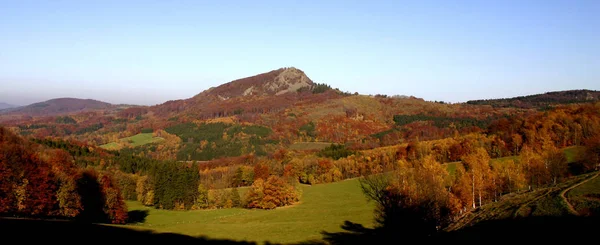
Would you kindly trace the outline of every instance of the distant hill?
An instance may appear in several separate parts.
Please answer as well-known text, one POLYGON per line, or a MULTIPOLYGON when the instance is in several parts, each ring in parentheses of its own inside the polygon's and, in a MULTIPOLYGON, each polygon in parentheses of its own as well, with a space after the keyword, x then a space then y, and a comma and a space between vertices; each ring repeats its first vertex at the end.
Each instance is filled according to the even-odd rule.
POLYGON ((546 92, 548 93, 534 95, 522 96, 511 98, 497 99, 475 100, 467 101, 467 104, 478 105, 490 105, 494 107, 504 107, 525 108, 530 109, 537 108, 539 109, 554 105, 561 104, 578 103, 591 102, 600 100, 600 91, 588 90, 568 90, 569 91, 546 92))
POLYGON ((1 102, 0 103, 0 110, 8 109, 18 107, 18 106, 5 103, 1 102))
POLYGON ((65 98, 59 98, 41 102, 40 102, 21 107, 6 110, 2 113, 9 114, 19 114, 33 116, 45 116, 63 114, 79 112, 92 110, 107 109, 113 107, 112 104, 100 101, 89 99, 65 98))

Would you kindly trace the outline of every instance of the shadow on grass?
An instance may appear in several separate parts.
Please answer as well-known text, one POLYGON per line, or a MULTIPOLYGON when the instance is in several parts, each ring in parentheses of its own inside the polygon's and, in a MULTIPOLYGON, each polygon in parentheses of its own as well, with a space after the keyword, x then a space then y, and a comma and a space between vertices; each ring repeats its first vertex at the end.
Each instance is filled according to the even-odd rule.
POLYGON ((515 219, 485 221, 457 231, 447 232, 441 232, 433 236, 417 237, 402 231, 382 228, 370 229, 358 224, 347 221, 340 227, 345 231, 335 233, 323 232, 323 241, 307 241, 299 244, 397 244, 417 240, 421 242, 426 241, 442 242, 457 241, 472 241, 517 242, 529 241, 538 242, 549 242, 554 243, 558 241, 580 242, 597 240, 600 229, 600 217, 571 217, 531 217, 515 219))
POLYGON ((21 244, 30 244, 34 242, 42 242, 46 244, 83 244, 87 243, 100 244, 123 244, 127 243, 138 244, 214 244, 257 244, 253 242, 211 239, 204 237, 193 237, 184 235, 168 233, 157 233, 150 231, 133 229, 117 226, 80 223, 71 221, 45 220, 22 219, 10 218, 0 218, 0 229, 3 241, 17 241, 21 244))
POLYGON ((512 241, 527 241, 546 242, 567 241, 571 242, 580 241, 592 241, 597 240, 600 229, 600 217, 588 217, 566 216, 555 217, 549 216, 542 216, 540 217, 528 217, 524 218, 486 221, 452 232, 440 234, 439 237, 445 240, 484 240, 503 241, 507 242, 512 241))
MULTIPOLYGON (((597 240, 600 224, 600 217, 530 217, 526 218, 489 221, 481 222, 473 226, 451 232, 443 232, 433 236, 425 237, 416 237, 399 230, 366 228, 360 224, 347 221, 341 226, 345 231, 335 233, 323 232, 323 240, 307 241, 298 244, 396 244, 418 240, 419 242, 436 241, 445 243, 455 241, 491 241, 495 243, 502 242, 549 242, 554 243, 558 241, 579 242, 597 240)), ((0 229, 4 241, 18 241, 23 244, 34 242, 70 244, 79 244, 91 242, 95 244, 103 243, 172 244, 257 244, 253 242, 212 239, 204 237, 193 237, 184 235, 168 233, 157 233, 146 230, 140 230, 110 225, 87 224, 70 221, 62 221, 4 218, 0 218, 0 229)))
POLYGON ((144 223, 146 220, 146 218, 149 214, 149 210, 133 210, 128 212, 128 218, 127 223, 144 223))

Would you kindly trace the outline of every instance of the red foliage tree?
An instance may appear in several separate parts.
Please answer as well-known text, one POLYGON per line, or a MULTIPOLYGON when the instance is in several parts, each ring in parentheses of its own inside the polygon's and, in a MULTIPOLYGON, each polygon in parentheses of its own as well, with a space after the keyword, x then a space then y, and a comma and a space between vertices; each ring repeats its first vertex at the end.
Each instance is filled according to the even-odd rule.
POLYGON ((39 160, 34 156, 30 156, 30 161, 22 162, 27 164, 25 166, 25 178, 28 182, 25 189, 26 195, 24 202, 25 209, 23 211, 27 214, 37 216, 37 215, 48 216, 56 214, 54 211, 58 210, 58 203, 56 195, 58 188, 55 178, 49 167, 46 163, 39 160))
POLYGON ((17 207, 17 199, 15 194, 14 196, 14 184, 19 180, 18 175, 15 174, 20 166, 19 162, 21 157, 25 155, 23 147, 20 147, 22 140, 4 128, 0 126, 0 179, 3 181, 0 181, 0 213, 11 213, 16 211, 17 207))
POLYGON ((112 178, 107 175, 103 175, 100 179, 100 183, 102 188, 102 192, 104 196, 104 212, 107 216, 111 223, 118 224, 122 224, 126 222, 127 218, 127 209, 119 188, 115 184, 112 178))

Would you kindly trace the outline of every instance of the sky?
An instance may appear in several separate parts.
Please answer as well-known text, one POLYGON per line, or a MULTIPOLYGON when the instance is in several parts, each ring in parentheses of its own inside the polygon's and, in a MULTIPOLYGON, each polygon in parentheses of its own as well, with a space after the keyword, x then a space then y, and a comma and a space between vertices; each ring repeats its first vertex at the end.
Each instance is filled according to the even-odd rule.
POLYGON ((206 89, 237 79, 285 67, 301 68, 314 82, 326 83, 343 91, 365 94, 410 95, 432 101, 461 102, 473 99, 503 98, 561 90, 580 89, 600 90, 600 1, 537 1, 533 0, 503 1, 375 1, 308 1, 133 1, 56 1, 0 0, 0 102, 23 105, 60 97, 89 98, 113 103, 152 105, 171 100, 189 98, 206 89))

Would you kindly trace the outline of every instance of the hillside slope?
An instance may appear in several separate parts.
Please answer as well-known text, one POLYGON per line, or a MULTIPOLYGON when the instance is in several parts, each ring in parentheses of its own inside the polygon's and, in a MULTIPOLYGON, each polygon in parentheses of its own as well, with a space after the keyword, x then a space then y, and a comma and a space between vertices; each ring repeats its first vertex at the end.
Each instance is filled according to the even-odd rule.
POLYGON ((315 85, 310 78, 308 78, 304 72, 291 66, 290 68, 282 68, 253 76, 232 81, 219 86, 210 88, 189 99, 168 101, 162 104, 149 108, 153 113, 160 117, 190 117, 204 119, 237 115, 244 113, 263 113, 286 108, 298 101, 313 97, 310 91, 315 85))

